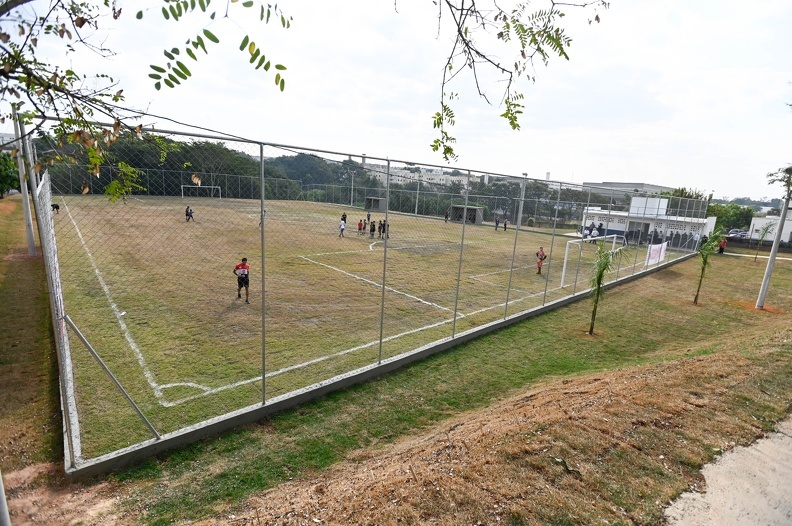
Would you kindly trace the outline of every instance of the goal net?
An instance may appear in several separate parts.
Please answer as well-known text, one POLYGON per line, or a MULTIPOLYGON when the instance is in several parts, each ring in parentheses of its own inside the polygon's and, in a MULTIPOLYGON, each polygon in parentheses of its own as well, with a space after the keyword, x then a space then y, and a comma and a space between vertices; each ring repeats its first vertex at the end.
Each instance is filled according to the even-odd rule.
POLYGON ((605 236, 591 237, 584 239, 576 239, 568 241, 566 245, 561 276, 561 287, 565 286, 565 279, 568 271, 572 271, 575 267, 574 263, 570 263, 570 258, 574 258, 579 265, 583 255, 583 244, 592 242, 599 243, 604 241, 606 248, 610 245, 609 249, 614 250, 617 246, 621 246, 625 244, 625 237, 620 234, 610 234, 605 236))
POLYGON ((181 198, 190 197, 203 197, 222 198, 220 186, 208 186, 186 185, 181 185, 181 198))

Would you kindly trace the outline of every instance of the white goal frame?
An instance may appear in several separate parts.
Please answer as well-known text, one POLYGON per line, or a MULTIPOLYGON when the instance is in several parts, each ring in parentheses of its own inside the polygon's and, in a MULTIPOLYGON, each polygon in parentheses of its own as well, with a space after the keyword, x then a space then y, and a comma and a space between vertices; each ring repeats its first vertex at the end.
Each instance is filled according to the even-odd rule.
POLYGON ((203 197, 215 197, 214 193, 214 189, 218 190, 217 191, 217 198, 222 199, 222 192, 220 186, 212 186, 190 185, 181 185, 181 197, 183 198, 185 197, 184 192, 185 188, 193 188, 212 189, 211 195, 205 196, 203 197))
POLYGON ((624 235, 620 234, 609 234, 604 236, 590 237, 583 239, 575 239, 568 241, 566 245, 560 283, 560 288, 564 287, 566 271, 569 258, 570 246, 574 244, 579 244, 580 246, 578 253, 582 253, 582 243, 594 240, 598 242, 601 240, 607 242, 610 238, 612 242, 611 250, 615 250, 617 241, 619 241, 623 246, 625 239, 624 235))

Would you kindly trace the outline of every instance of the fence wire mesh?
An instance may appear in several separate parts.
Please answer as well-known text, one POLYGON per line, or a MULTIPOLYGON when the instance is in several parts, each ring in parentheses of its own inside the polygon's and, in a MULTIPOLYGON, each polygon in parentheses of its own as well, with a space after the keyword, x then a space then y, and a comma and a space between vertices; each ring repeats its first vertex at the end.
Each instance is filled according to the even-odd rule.
POLYGON ((143 140, 129 136, 110 147, 112 161, 91 175, 77 152, 50 167, 42 182, 38 209, 53 277, 56 325, 70 353, 76 411, 72 457, 79 463, 152 438, 149 430, 61 320, 66 313, 158 432, 165 435, 248 407, 255 407, 370 366, 451 340, 466 332, 492 325, 587 289, 598 244, 590 240, 629 246, 606 281, 632 275, 691 253, 704 230, 706 202, 515 177, 469 170, 260 143, 152 132, 143 140), (134 172, 131 194, 113 203, 105 193, 134 172), (240 288, 233 270, 244 257, 250 266, 250 289, 240 288), (663 259, 655 258, 650 248, 664 243, 663 259), (541 246, 547 258, 537 258, 541 246))

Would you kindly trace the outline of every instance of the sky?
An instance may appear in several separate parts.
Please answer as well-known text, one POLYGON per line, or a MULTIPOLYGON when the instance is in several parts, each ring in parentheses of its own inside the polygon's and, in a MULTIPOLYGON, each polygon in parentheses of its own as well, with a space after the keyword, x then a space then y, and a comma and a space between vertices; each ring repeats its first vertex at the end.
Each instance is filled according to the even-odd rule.
MULTIPOLYGON (((565 8, 564 28, 573 40, 568 61, 556 58, 534 67, 535 83, 522 79, 517 89, 525 94, 521 130, 513 131, 501 116, 502 84, 485 74, 480 78, 491 105, 477 95, 470 74, 461 74, 449 88, 460 96, 453 102, 457 160, 452 167, 545 179, 576 183, 609 181, 636 182, 695 189, 718 198, 775 198, 783 196, 783 187, 767 185, 766 174, 792 164, 792 84, 792 3, 787 0, 663 0, 612 0, 608 9, 598 11, 602 22, 589 24, 593 9, 565 8)), ((101 30, 92 35, 117 53, 108 60, 87 52, 58 59, 84 72, 100 71, 110 74, 124 90, 126 104, 149 113, 140 123, 170 130, 185 130, 184 124, 266 142, 440 165, 447 164, 428 147, 436 136, 431 117, 439 108, 443 67, 451 45, 447 16, 438 23, 437 6, 429 0, 383 0, 318 2, 307 0, 286 0, 279 5, 293 20, 290 28, 256 22, 255 12, 232 3, 228 18, 220 17, 208 26, 222 41, 197 62, 187 61, 193 77, 175 89, 154 90, 149 64, 164 64, 162 49, 181 46, 192 33, 206 25, 207 20, 162 21, 157 0, 122 1, 123 15, 118 21, 103 20, 101 30), (250 34, 272 60, 286 65, 286 89, 283 93, 274 86, 274 74, 254 70, 238 48, 244 34, 250 34), (141 21, 134 18, 136 10, 151 5, 141 21)), ((492 52, 506 63, 514 62, 508 50, 496 46, 492 52)))

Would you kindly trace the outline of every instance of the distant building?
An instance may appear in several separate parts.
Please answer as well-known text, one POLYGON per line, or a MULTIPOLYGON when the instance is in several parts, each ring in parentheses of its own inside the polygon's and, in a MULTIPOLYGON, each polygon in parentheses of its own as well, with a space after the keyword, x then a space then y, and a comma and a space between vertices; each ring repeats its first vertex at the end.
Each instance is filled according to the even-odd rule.
POLYGON ((633 196, 628 210, 609 210, 598 207, 587 207, 584 211, 582 228, 593 223, 598 229, 602 225, 599 236, 614 234, 623 235, 630 243, 642 244, 646 243, 655 244, 667 241, 671 247, 695 248, 694 240, 710 234, 714 226, 714 218, 709 221, 704 218, 706 210, 706 200, 700 200, 676 198, 676 208, 672 208, 669 198, 633 196))
POLYGON ((675 188, 645 183, 633 182, 603 182, 599 183, 595 182, 583 182, 583 186, 593 187, 605 189, 622 191, 626 193, 631 193, 635 192, 647 194, 658 194, 662 192, 672 192, 675 188))
MULTIPOLYGON (((765 239, 766 242, 772 242, 775 238, 780 218, 779 216, 768 216, 766 217, 753 217, 751 223, 749 230, 749 237, 753 240, 758 240, 760 236, 761 230, 766 224, 771 223, 775 225, 765 239)), ((792 243, 792 214, 788 214, 783 228, 781 241, 792 243)))
POLYGON ((14 134, 8 133, 0 133, 0 150, 5 151, 11 151, 15 147, 14 142, 16 138, 14 134))

